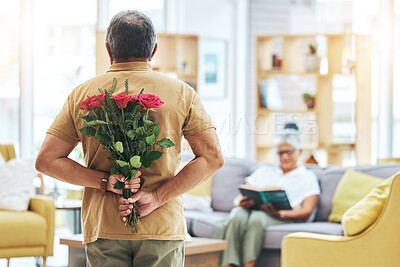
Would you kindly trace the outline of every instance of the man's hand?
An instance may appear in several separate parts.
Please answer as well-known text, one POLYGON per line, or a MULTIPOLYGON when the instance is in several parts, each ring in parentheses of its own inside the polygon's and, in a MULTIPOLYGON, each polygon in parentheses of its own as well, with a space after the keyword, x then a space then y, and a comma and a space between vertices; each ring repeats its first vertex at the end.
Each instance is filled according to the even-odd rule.
POLYGON ((117 182, 120 181, 125 183, 125 188, 130 189, 132 193, 136 193, 139 190, 140 186, 140 180, 139 175, 140 177, 141 173, 138 169, 136 176, 131 180, 129 180, 125 181, 125 177, 121 174, 117 175, 110 174, 108 178, 107 189, 107 191, 109 191, 122 195, 122 189, 115 189, 114 187, 117 182))
POLYGON ((132 196, 128 199, 126 199, 122 197, 119 199, 119 208, 121 212, 122 219, 125 223, 126 219, 126 215, 127 217, 129 215, 131 211, 130 211, 133 207, 132 203, 136 202, 136 210, 140 215, 140 217, 143 217, 149 214, 154 210, 160 206, 156 203, 158 203, 158 199, 155 193, 156 192, 139 191, 139 192, 132 196))
POLYGON ((239 202, 238 206, 243 207, 241 208, 249 209, 253 207, 254 206, 254 202, 253 200, 249 200, 247 196, 242 196, 242 197, 239 202))

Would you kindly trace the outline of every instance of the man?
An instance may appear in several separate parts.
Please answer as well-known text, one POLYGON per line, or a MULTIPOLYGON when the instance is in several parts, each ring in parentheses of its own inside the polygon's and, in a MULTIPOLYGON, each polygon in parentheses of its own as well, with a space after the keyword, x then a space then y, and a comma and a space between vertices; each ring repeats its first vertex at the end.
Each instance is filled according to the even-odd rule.
MULTIPOLYGON (((83 235, 86 246, 89 266, 183 266, 184 256, 184 240, 186 232, 186 224, 183 212, 183 205, 180 195, 207 179, 223 165, 223 159, 219 147, 219 142, 213 125, 195 91, 183 82, 169 78, 151 70, 148 63, 154 55, 157 49, 155 30, 150 19, 140 12, 134 11, 126 11, 116 14, 111 21, 106 34, 106 46, 110 59, 111 67, 107 72, 88 81, 74 89, 69 96, 63 108, 49 129, 36 162, 36 168, 42 172, 63 181, 85 186, 82 207, 83 235), (81 102, 87 97, 98 93, 98 88, 110 88, 114 76, 120 83, 114 94, 124 93, 123 81, 128 78, 130 95, 138 94, 143 87, 145 92, 159 96, 165 103, 154 112, 149 113, 161 127, 158 138, 170 138, 176 145, 164 150, 161 158, 153 162, 152 167, 142 170, 141 178, 145 181, 137 196, 133 197, 140 215, 137 233, 132 233, 129 227, 125 226, 120 217, 119 204, 120 192, 112 188, 120 177, 109 175, 114 163, 107 159, 108 153, 99 144, 97 139, 85 137, 78 130, 84 126, 77 114, 81 102), (175 176, 175 172, 180 162, 182 136, 186 137, 196 157, 175 176), (79 141, 82 142, 87 169, 67 157, 79 141), (100 188, 102 179, 108 180, 107 192, 102 193, 100 188)), ((136 192, 138 177, 135 182, 126 185, 136 192)))

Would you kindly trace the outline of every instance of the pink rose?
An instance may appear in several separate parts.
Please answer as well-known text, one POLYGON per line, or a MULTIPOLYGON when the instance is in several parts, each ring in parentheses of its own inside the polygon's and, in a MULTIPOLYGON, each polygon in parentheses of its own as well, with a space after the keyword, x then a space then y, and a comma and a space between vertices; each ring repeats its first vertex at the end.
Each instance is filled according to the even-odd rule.
POLYGON ((148 108, 157 108, 161 106, 164 102, 157 96, 152 94, 143 94, 139 95, 139 102, 143 107, 148 108))
POLYGON ((120 95, 116 95, 111 98, 115 101, 115 103, 121 108, 125 108, 128 102, 130 102, 131 97, 125 94, 118 94, 120 95))

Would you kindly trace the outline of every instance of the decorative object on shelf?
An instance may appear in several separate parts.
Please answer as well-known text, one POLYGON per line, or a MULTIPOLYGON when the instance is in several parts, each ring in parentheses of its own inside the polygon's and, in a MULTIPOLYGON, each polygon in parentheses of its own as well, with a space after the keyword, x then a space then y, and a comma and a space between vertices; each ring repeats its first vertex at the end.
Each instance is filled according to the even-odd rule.
POLYGON ((273 54, 272 57, 272 63, 273 69, 280 69, 282 66, 282 58, 277 55, 278 54, 273 54))
POLYGON ((305 61, 306 63, 306 70, 309 71, 319 71, 321 59, 320 58, 317 54, 317 46, 314 44, 309 44, 308 46, 309 50, 307 54, 306 55, 305 61))
POLYGON ((313 109, 315 106, 315 95, 310 93, 304 93, 303 96, 304 101, 306 104, 308 109, 313 109))
POLYGON ((198 92, 201 97, 206 98, 221 98, 225 97, 226 93, 226 42, 223 40, 199 40, 199 67, 198 92))

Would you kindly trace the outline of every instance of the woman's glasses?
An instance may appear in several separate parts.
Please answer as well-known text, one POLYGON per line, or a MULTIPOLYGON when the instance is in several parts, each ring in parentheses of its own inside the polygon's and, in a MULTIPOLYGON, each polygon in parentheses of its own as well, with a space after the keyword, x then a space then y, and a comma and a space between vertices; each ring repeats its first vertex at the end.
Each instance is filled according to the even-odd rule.
POLYGON ((280 157, 286 154, 289 156, 293 154, 296 150, 286 150, 282 151, 278 151, 277 153, 280 157))

